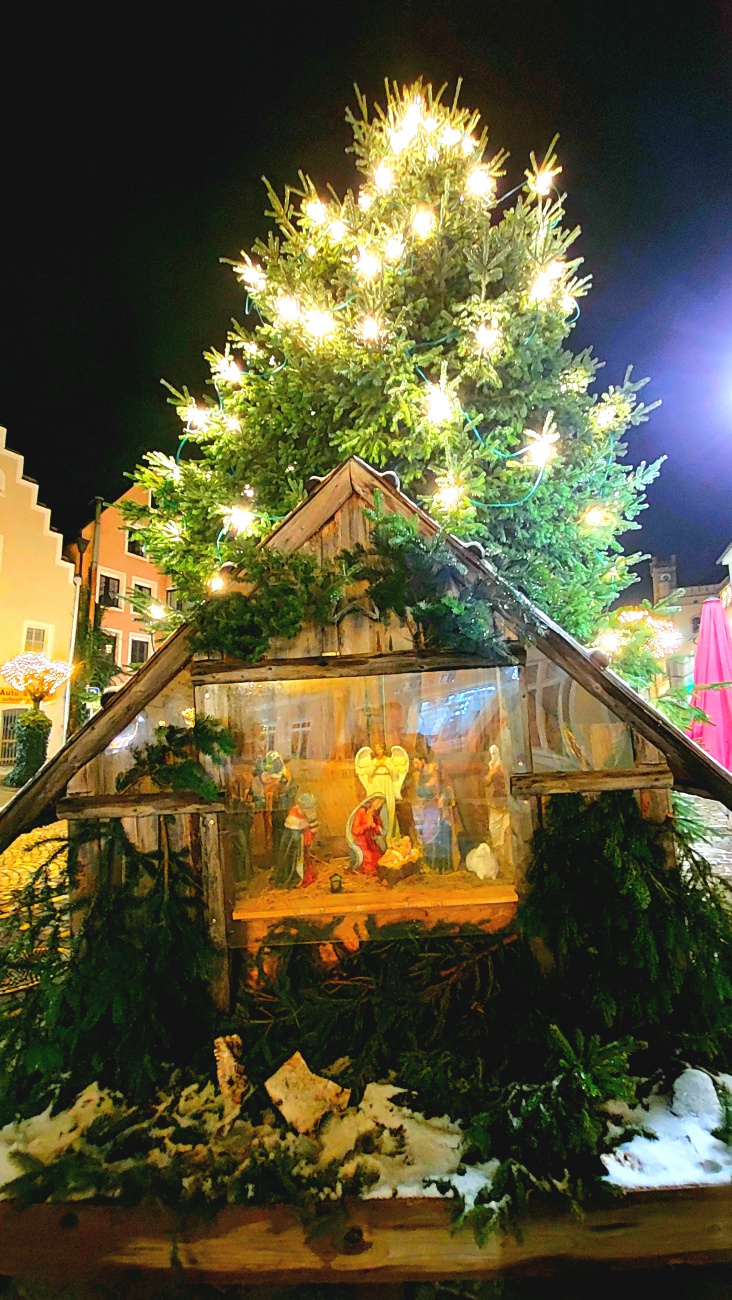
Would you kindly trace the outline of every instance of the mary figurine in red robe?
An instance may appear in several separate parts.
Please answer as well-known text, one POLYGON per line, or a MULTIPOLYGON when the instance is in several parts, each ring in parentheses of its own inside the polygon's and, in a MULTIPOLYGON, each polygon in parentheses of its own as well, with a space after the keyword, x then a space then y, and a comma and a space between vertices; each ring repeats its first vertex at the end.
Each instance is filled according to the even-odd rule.
POLYGON ((377 864, 385 849, 381 811, 386 801, 384 795, 372 795, 363 800, 350 814, 346 827, 346 837, 351 853, 350 867, 368 876, 378 876, 377 864))

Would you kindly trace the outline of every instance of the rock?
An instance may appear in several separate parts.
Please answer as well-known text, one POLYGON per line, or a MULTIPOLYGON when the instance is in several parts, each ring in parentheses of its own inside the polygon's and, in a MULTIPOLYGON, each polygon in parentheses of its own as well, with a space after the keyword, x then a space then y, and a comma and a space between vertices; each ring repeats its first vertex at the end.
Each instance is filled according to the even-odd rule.
POLYGON ((350 1098, 350 1091, 310 1071, 299 1050, 272 1076, 264 1083, 267 1093, 287 1121, 300 1133, 311 1133, 326 1114, 346 1111, 350 1098))
POLYGON ((688 1067, 675 1082, 673 1090, 672 1112, 678 1116, 695 1116, 712 1117, 714 1125, 718 1124, 721 1117, 721 1109, 713 1081, 706 1072, 688 1067))
POLYGON ((242 1051, 242 1039, 237 1035, 217 1037, 214 1041, 214 1051, 219 1089, 224 1099, 227 1110, 239 1108, 249 1088, 249 1083, 244 1068, 239 1064, 242 1051))

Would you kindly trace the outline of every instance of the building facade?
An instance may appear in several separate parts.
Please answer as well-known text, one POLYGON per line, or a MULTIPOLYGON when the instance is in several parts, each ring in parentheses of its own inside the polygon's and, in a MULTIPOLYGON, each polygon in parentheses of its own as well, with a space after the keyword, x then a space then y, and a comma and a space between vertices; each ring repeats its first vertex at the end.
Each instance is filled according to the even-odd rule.
MULTIPOLYGON (((23 652, 42 653, 55 660, 71 661, 77 594, 73 564, 62 557, 62 536, 52 528, 50 510, 37 502, 38 484, 24 475, 24 457, 6 448, 6 430, 0 427, 0 664, 23 652)), ((13 764, 15 757, 15 725, 19 714, 27 705, 17 691, 0 678, 0 769, 4 772, 13 764)), ((52 721, 48 754, 53 754, 63 743, 67 686, 43 705, 52 721)))
POLYGON ((119 508, 121 501, 146 502, 146 494, 136 484, 122 495, 118 501, 99 510, 95 519, 81 530, 81 537, 88 543, 82 555, 76 542, 66 552, 81 572, 90 597, 102 610, 102 626, 109 643, 111 653, 120 670, 119 681, 125 680, 123 674, 145 662, 154 648, 150 637, 138 621, 129 600, 132 590, 139 590, 164 607, 171 598, 170 580, 147 559, 139 542, 131 536, 119 508))

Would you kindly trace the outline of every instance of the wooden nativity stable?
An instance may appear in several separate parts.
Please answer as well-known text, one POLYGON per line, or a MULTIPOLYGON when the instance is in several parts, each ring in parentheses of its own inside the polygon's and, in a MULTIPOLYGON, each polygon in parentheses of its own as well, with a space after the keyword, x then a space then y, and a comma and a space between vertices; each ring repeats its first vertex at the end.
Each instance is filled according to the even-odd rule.
MULTIPOLYGON (((520 895, 529 846, 544 795, 622 789, 636 790, 644 815, 662 821, 671 787, 711 797, 732 808, 731 776, 616 676, 596 652, 588 652, 499 577, 478 546, 448 536, 456 584, 481 582, 493 612, 499 650, 481 655, 420 652, 396 618, 384 624, 366 594, 353 593, 332 625, 305 627, 295 639, 272 644, 264 659, 251 663, 192 655, 185 626, 176 632, 98 714, 58 752, 0 813, 0 850, 54 808, 62 819, 121 818, 129 838, 144 848, 156 848, 162 815, 174 844, 189 846, 202 874, 212 935, 219 952, 301 940, 354 946, 394 921, 469 923, 497 930, 510 920, 520 895), (214 716, 232 729, 237 751, 218 773, 221 799, 205 805, 194 796, 156 792, 116 793, 116 777, 132 764, 131 749, 147 742, 160 721, 184 726, 195 714, 214 716)), ((332 560, 358 543, 368 544, 369 522, 365 514, 380 493, 382 508, 416 519, 423 535, 434 536, 440 527, 400 490, 395 474, 377 472, 354 456, 314 485, 309 495, 262 544, 332 560)), ((94 888, 95 861, 92 847, 85 858, 86 888, 94 888)), ((229 999, 228 981, 223 978, 218 998, 229 999)))

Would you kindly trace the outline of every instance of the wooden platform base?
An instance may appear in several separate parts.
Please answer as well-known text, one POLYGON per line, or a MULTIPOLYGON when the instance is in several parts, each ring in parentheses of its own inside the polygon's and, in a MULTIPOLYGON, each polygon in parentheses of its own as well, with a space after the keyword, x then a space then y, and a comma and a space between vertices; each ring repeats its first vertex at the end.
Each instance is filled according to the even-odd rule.
POLYGON ((658 1193, 631 1193, 610 1209, 590 1211, 582 1220, 559 1214, 524 1223, 520 1238, 497 1231, 481 1249, 470 1231, 451 1232, 449 1204, 433 1200, 355 1202, 344 1216, 335 1216, 330 1228, 310 1241, 296 1214, 288 1208, 222 1211, 212 1223, 179 1227, 172 1213, 148 1207, 131 1210, 81 1204, 35 1206, 18 1213, 9 1202, 0 1206, 0 1274, 28 1279, 67 1279, 142 1271, 150 1274, 151 1288, 173 1270, 178 1279, 216 1283, 297 1284, 311 1282, 389 1283, 460 1278, 487 1278, 500 1274, 543 1274, 595 1263, 611 1268, 732 1262, 732 1187, 680 1189, 658 1193))

